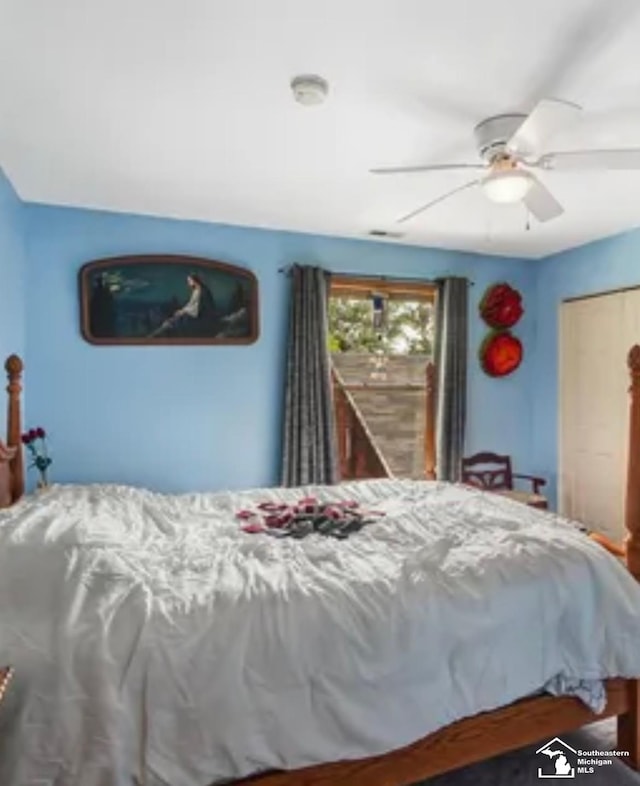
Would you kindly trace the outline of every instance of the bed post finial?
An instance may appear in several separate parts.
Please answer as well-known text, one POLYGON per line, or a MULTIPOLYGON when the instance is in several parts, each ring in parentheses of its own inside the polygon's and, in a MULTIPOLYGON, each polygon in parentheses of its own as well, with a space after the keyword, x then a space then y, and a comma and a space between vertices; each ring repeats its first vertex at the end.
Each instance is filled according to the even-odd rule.
POLYGON ((629 447, 627 478, 625 524, 627 531, 626 543, 627 565, 629 570, 636 579, 640 581, 640 345, 634 345, 628 354, 628 365, 631 378, 630 394, 629 447))
POLYGON ((21 420, 20 395, 23 388, 21 383, 23 367, 23 361, 16 355, 12 355, 5 361, 5 368, 8 378, 7 445, 17 447, 16 454, 10 464, 12 502, 16 501, 24 494, 24 471, 23 454, 21 444, 21 433, 22 429, 21 420))

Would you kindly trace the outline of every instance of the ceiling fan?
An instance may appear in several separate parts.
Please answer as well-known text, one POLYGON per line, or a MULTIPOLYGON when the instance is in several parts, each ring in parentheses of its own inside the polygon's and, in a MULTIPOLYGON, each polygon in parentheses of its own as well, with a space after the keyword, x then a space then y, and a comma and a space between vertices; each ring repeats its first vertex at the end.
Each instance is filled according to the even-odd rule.
POLYGON ((555 133, 579 117, 582 108, 573 103, 554 99, 542 99, 530 114, 503 114, 483 120, 473 130, 481 161, 476 164, 467 163, 423 165, 371 169, 371 173, 384 175, 436 171, 478 170, 481 176, 454 189, 401 217, 397 223, 406 222, 452 196, 468 189, 479 186, 491 201, 505 204, 522 202, 534 217, 542 223, 560 216, 565 210, 532 170, 601 170, 640 169, 640 148, 565 151, 567 152, 544 152, 545 143, 555 133))

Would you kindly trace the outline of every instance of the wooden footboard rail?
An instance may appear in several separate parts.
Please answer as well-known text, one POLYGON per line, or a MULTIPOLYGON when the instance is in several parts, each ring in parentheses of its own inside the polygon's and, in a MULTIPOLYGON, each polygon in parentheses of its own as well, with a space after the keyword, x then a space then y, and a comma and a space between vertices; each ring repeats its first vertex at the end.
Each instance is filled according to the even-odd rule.
MULTIPOLYGON (((635 770, 640 769, 640 692, 638 680, 611 679, 606 682, 607 704, 603 714, 596 715, 576 698, 543 695, 518 701, 508 706, 460 720, 407 747, 379 756, 360 760, 330 763, 292 771, 270 773, 236 782, 248 786, 409 786, 421 780, 534 743, 546 740, 594 721, 613 716, 618 718, 618 749, 628 751, 630 755, 621 759, 635 770)), ((630 398, 629 453, 625 521, 627 530, 626 558, 629 571, 640 581, 640 346, 634 346, 627 357, 631 377, 630 398)))
POLYGON ((291 772, 272 773, 245 780, 240 783, 255 786, 355 786, 409 786, 425 779, 561 734, 597 720, 627 712, 629 705, 628 681, 622 680, 608 680, 607 685, 608 702, 604 712, 597 716, 576 698, 544 695, 520 701, 494 711, 479 714, 454 723, 409 746, 384 755, 361 760, 340 762, 301 769, 291 772))

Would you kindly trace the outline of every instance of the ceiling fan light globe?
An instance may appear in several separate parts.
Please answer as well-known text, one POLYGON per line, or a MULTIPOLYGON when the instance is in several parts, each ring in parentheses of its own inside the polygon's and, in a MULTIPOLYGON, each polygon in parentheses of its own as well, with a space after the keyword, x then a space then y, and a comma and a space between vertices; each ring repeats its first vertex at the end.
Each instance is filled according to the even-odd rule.
POLYGON ((519 169, 495 172, 489 174, 482 182, 482 187, 487 197, 492 201, 497 203, 506 204, 516 203, 524 199, 534 182, 534 178, 526 171, 519 169))

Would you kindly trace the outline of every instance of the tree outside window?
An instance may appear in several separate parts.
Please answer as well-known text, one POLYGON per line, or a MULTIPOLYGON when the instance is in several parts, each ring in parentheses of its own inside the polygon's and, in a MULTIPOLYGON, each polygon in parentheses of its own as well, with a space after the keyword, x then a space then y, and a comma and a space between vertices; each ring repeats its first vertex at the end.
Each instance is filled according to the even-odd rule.
POLYGON ((366 298, 340 297, 331 296, 329 303, 328 313, 329 321, 329 348, 332 353, 364 353, 380 355, 431 355, 433 349, 434 311, 432 302, 413 300, 390 299, 386 301, 385 312, 385 325, 381 330, 374 327, 372 299, 366 298))

